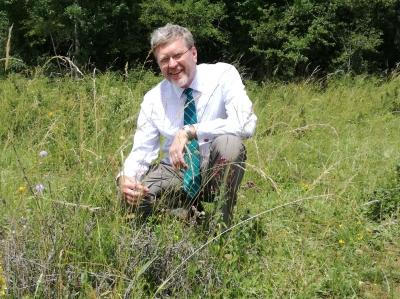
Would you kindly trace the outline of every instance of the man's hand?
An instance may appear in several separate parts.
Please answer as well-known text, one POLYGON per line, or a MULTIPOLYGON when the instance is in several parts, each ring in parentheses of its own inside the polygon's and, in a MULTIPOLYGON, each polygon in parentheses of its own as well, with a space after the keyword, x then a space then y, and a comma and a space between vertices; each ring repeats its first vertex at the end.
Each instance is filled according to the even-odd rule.
POLYGON ((184 130, 180 129, 176 134, 171 146, 169 150, 169 155, 171 163, 174 168, 174 169, 178 170, 182 168, 186 168, 188 167, 184 159, 184 151, 186 143, 189 141, 188 137, 184 130))
POLYGON ((130 204, 134 206, 138 205, 140 201, 149 191, 149 189, 139 182, 136 182, 130 178, 126 176, 119 176, 118 181, 123 199, 124 199, 130 204))

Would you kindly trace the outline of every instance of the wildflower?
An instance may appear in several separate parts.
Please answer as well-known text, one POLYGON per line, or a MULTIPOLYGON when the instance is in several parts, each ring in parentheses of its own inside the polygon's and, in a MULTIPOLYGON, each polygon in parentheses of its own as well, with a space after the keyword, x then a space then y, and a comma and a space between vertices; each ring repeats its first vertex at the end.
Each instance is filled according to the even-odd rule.
POLYGON ((43 193, 43 192, 45 188, 43 184, 37 184, 37 186, 36 184, 34 188, 36 192, 36 193, 40 194, 43 193))
POLYGON ((342 239, 341 238, 338 242, 340 246, 343 246, 345 243, 346 242, 342 239))
POLYGON ((343 224, 339 224, 339 228, 343 228, 343 224))
POLYGON ((43 158, 48 156, 48 152, 44 150, 43 150, 39 152, 39 157, 43 158))
POLYGON ((18 189, 18 193, 25 193, 26 191, 26 187, 24 186, 20 186, 18 189))
POLYGON ((54 112, 50 112, 52 111, 48 112, 47 116, 48 114, 48 118, 49 116, 51 118, 54 114, 54 112))
POLYGON ((303 191, 309 191, 311 188, 310 184, 309 184, 305 182, 301 182, 300 184, 303 191))

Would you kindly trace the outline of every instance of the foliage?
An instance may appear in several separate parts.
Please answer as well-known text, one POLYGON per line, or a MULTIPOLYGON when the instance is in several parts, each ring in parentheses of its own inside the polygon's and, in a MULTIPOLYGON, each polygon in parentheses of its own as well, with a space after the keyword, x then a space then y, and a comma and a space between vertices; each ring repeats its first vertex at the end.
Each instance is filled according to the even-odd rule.
MULTIPOLYGON (((396 23, 395 17, 398 6, 397 1, 357 1, 337 0, 328 2, 309 0, 302 1, 277 2, 259 7, 259 18, 242 21, 250 25, 250 34, 254 42, 250 50, 260 57, 263 61, 262 68, 270 74, 280 74, 285 77, 308 74, 319 68, 324 72, 332 72, 339 69, 359 73, 387 67, 388 65, 376 64, 376 60, 386 58, 388 53, 381 49, 388 38, 384 19, 389 18, 396 23)), ((396 35, 395 40, 399 41, 396 35)), ((395 63, 396 59, 391 64, 395 63)))
POLYGON ((14 23, 12 55, 30 66, 42 65, 51 56, 61 55, 70 57, 80 65, 85 64, 90 69, 96 68, 104 70, 110 68, 121 70, 128 64, 134 68, 145 63, 149 49, 149 34, 157 27, 169 22, 175 22, 189 27, 193 32, 198 43, 200 60, 205 62, 225 60, 239 64, 257 79, 272 78, 290 79, 317 73, 321 76, 338 71, 361 73, 367 72, 374 73, 394 69, 400 60, 400 21, 398 15, 400 3, 395 0, 350 1, 346 0, 323 1, 317 0, 267 1, 254 0, 238 1, 216 0, 187 0, 183 1, 165 0, 120 0, 116 1, 42 0, 33 1, 17 0, 5 0, 0 5, 0 40, 3 44, 7 28, 14 23))
MULTIPOLYGON (((45 77, 36 72, 34 76, 11 74, 0 80, 0 120, 0 243, 1 291, 11 298, 96 297, 251 298, 326 297, 399 298, 399 282, 398 245, 400 238, 395 210, 390 210, 391 218, 372 221, 365 212, 366 196, 381 188, 390 189, 392 177, 388 175, 400 160, 399 114, 394 109, 393 100, 398 93, 399 76, 384 80, 374 77, 330 76, 321 81, 309 81, 296 84, 246 82, 258 119, 257 134, 246 142, 248 157, 244 181, 239 191, 233 229, 220 237, 218 227, 183 222, 163 213, 155 215, 149 222, 141 223, 120 206, 114 180, 123 157, 129 152, 139 104, 145 91, 161 79, 148 71, 131 71, 122 76, 111 73, 93 73, 80 77, 45 77), (159 288, 170 277, 169 281, 159 288)), ((207 218, 213 223, 213 205, 209 204, 207 218)))
POLYGON ((399 215, 400 209, 400 163, 397 167, 397 175, 390 175, 388 179, 385 180, 385 186, 380 187, 371 194, 367 196, 367 201, 368 209, 366 210, 367 216, 376 221, 383 221, 399 215))
POLYGON ((5 57, 5 51, 6 43, 8 35, 8 29, 9 25, 8 20, 6 16, 5 12, 0 10, 0 57, 5 57))
POLYGON ((168 23, 174 23, 182 25, 188 28, 192 31, 201 54, 203 56, 210 60, 219 58, 215 54, 221 46, 227 46, 227 41, 226 32, 224 32, 217 26, 225 17, 223 3, 217 1, 214 3, 208 0, 203 0, 197 1, 191 0, 181 1, 159 0, 153 1, 144 1, 141 5, 141 14, 140 21, 150 32, 156 28, 164 25, 168 23))

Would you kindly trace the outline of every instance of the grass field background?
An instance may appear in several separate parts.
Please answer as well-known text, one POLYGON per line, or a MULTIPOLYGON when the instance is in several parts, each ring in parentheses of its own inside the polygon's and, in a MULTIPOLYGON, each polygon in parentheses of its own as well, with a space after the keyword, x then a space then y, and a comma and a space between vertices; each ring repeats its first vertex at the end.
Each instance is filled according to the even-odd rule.
POLYGON ((400 298, 400 232, 398 219, 400 202, 400 78, 396 74, 386 79, 345 75, 288 84, 247 82, 248 93, 253 102, 258 124, 255 136, 246 142, 248 152, 247 171, 240 190, 233 229, 224 235, 214 224, 206 227, 180 221, 164 214, 157 215, 144 224, 131 219, 120 207, 114 178, 124 158, 130 151, 138 110, 143 94, 161 79, 147 72, 133 72, 125 76, 108 73, 87 75, 82 78, 9 75, 0 80, 0 297, 24 298, 142 298, 146 297, 203 298, 400 298))

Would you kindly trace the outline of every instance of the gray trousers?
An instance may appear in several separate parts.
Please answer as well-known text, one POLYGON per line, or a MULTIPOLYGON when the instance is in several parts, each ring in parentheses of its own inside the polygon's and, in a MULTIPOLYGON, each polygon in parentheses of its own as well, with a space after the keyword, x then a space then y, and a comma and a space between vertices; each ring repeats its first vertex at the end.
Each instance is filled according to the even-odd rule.
POLYGON ((211 143, 210 150, 210 157, 208 165, 202 166, 201 172, 202 178, 202 183, 201 190, 194 200, 189 200, 186 196, 183 190, 183 170, 177 171, 169 164, 162 162, 151 167, 145 176, 142 182, 150 190, 148 194, 140 203, 137 209, 140 214, 144 216, 149 216, 156 208, 166 208, 170 209, 179 208, 184 208, 188 209, 192 206, 198 207, 203 200, 209 202, 217 200, 221 200, 221 209, 223 220, 226 225, 230 225, 232 218, 233 209, 236 203, 237 197, 237 192, 243 177, 245 168, 246 150, 242 142, 241 138, 233 135, 223 135, 218 137, 211 143))

